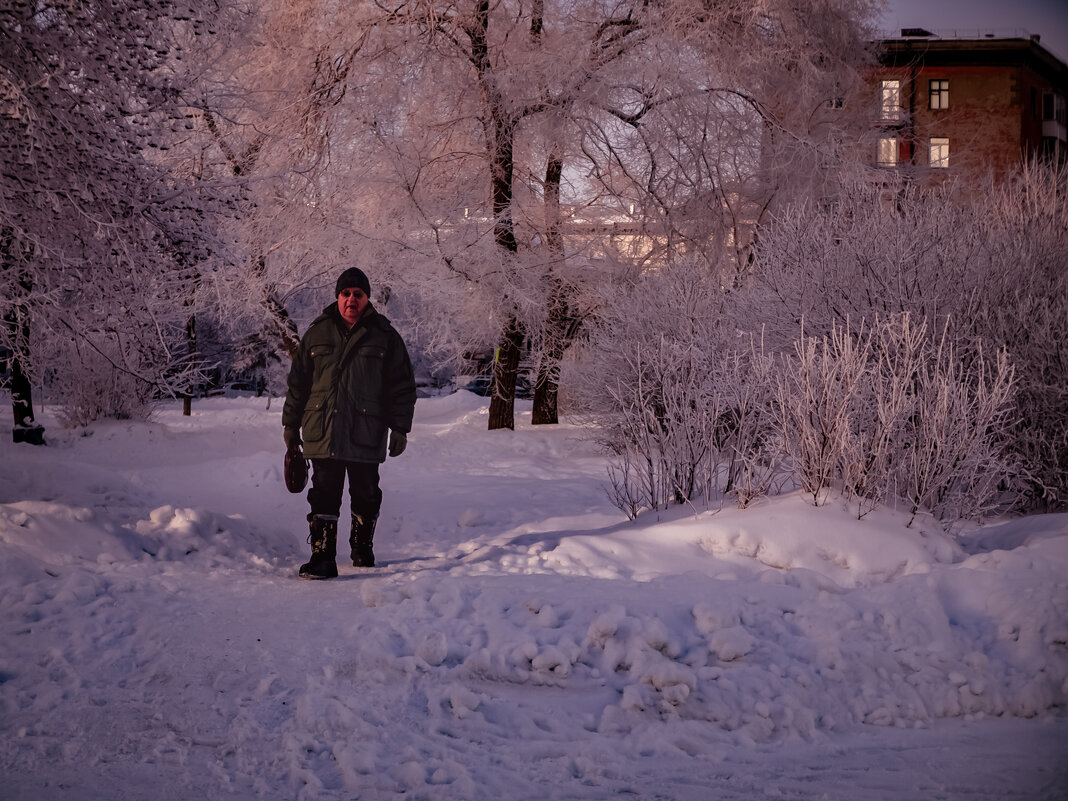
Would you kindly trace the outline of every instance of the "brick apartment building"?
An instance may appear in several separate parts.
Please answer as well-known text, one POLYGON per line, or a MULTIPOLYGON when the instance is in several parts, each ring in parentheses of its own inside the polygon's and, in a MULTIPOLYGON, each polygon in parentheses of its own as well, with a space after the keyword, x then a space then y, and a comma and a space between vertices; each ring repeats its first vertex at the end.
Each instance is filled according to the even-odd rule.
POLYGON ((1068 66, 1041 45, 1039 37, 1020 32, 1015 35, 940 36, 921 29, 903 29, 900 37, 883 39, 879 62, 872 76, 877 95, 878 122, 875 161, 878 166, 900 170, 919 179, 934 180, 949 174, 1002 175, 1024 161, 1039 158, 1055 164, 1068 164, 1068 130, 1065 105, 1068 94, 1068 66))

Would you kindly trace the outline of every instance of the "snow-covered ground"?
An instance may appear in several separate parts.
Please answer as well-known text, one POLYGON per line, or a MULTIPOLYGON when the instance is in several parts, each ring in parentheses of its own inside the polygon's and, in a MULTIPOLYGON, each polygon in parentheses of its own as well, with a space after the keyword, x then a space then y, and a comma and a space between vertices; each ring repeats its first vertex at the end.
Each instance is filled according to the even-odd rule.
POLYGON ((922 519, 910 529, 904 514, 883 509, 862 519, 833 504, 816 510, 798 495, 765 500, 749 510, 678 510, 628 521, 606 500, 604 461, 572 426, 530 427, 527 402, 515 432, 487 432, 485 400, 465 392, 419 402, 408 451, 382 469, 386 499, 375 542, 380 567, 364 571, 341 562, 337 581, 300 582, 295 571, 307 554, 304 499, 284 491, 279 400, 220 398, 196 402, 192 418, 166 406, 152 423, 104 422, 83 431, 63 431, 44 409, 49 448, 11 445, 9 422, 0 435, 0 800, 220 799, 694 799, 1067 799, 1068 791, 1068 514, 1034 517, 985 528, 954 542, 922 519))

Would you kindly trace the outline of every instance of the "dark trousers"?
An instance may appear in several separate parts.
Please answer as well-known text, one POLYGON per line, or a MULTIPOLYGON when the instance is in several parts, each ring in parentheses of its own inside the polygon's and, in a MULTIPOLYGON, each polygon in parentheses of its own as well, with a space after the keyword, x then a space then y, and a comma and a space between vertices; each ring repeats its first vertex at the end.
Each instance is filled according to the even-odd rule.
POLYGON ((379 465, 375 463, 365 463, 327 459, 312 459, 312 486, 308 493, 311 514, 338 517, 341 509, 344 481, 347 473, 349 484, 350 505, 351 513, 372 520, 377 519, 382 501, 382 494, 379 484, 379 465))

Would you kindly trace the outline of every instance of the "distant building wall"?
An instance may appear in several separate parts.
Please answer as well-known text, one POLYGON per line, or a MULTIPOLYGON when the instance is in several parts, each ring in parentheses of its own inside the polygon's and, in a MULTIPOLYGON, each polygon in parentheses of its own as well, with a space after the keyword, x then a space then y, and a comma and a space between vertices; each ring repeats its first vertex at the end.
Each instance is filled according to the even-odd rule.
POLYGON ((1018 167, 1023 160, 1042 159, 1059 164, 1068 162, 1064 109, 1068 86, 1068 66, 1040 46, 1037 37, 947 39, 922 31, 904 31, 902 37, 883 40, 879 63, 871 72, 879 137, 873 157, 879 166, 901 170, 923 180, 936 181, 943 175, 975 175, 993 173, 997 178, 1018 167))

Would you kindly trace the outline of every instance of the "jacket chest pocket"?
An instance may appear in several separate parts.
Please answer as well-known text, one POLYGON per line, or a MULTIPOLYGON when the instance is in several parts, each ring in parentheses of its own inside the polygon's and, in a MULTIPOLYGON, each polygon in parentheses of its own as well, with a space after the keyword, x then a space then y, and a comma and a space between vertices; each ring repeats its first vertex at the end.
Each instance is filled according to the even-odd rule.
POLYGON ((386 352, 385 348, 380 345, 370 343, 362 345, 353 353, 352 370, 343 370, 342 384, 346 386, 346 394, 353 404, 353 410, 359 414, 377 416, 381 414, 381 408, 386 352))
POLYGON ((355 365, 363 390, 362 395, 377 395, 382 386, 386 352, 383 347, 375 345, 366 345, 359 348, 355 354, 355 365))
POLYGON ((368 362, 371 364, 380 364, 384 362, 386 353, 385 348, 378 345, 364 345, 357 349, 357 358, 368 362))
POLYGON ((313 346, 310 350, 309 355, 312 363, 313 371, 313 386, 321 384, 325 375, 328 376, 335 366, 335 350, 334 346, 327 344, 313 346))

